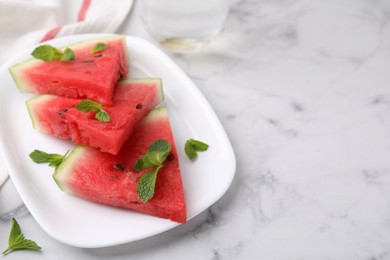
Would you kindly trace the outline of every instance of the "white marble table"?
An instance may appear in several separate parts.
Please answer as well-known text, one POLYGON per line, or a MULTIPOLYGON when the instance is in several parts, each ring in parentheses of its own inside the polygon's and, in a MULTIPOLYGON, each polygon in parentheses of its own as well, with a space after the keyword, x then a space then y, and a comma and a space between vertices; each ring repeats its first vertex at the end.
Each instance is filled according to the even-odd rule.
MULTIPOLYGON (((246 0, 234 2, 224 31, 204 52, 194 55, 170 55, 173 59, 194 81, 212 105, 225 128, 234 147, 237 159, 236 177, 225 196, 208 210, 185 225, 154 237, 128 244, 99 249, 80 249, 61 244, 47 235, 37 224, 19 198, 10 180, 0 189, 0 249, 6 248, 11 217, 16 216, 26 236, 38 242, 43 248, 41 252, 21 251, 8 254, 5 259, 375 259, 390 259, 390 2, 386 0, 332 0, 324 1, 310 0, 280 1, 246 0)), ((150 39, 139 22, 137 4, 131 15, 118 32, 150 39)))

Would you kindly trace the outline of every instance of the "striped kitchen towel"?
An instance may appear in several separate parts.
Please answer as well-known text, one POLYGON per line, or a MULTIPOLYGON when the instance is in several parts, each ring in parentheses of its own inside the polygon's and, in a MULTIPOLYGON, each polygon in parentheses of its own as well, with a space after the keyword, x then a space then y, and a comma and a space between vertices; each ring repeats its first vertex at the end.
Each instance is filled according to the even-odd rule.
POLYGON ((0 65, 14 55, 21 52, 25 48, 53 38, 69 35, 87 33, 114 33, 124 21, 129 13, 133 4, 133 0, 16 0, 0 0, 0 65))

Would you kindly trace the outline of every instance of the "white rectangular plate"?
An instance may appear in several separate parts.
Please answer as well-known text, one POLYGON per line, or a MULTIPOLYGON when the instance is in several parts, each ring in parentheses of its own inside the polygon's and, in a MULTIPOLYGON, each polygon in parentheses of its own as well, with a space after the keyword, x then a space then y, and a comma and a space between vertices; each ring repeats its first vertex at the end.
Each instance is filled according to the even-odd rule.
MULTIPOLYGON (((53 168, 33 163, 28 155, 36 148, 46 152, 63 154, 74 146, 69 142, 45 135, 33 129, 25 103, 32 95, 19 92, 8 70, 10 66, 31 57, 32 48, 5 64, 0 69, 0 139, 0 151, 12 179, 22 199, 34 218, 47 233, 61 242, 78 247, 92 248, 110 246, 142 239, 170 229, 180 224, 171 221, 135 212, 94 203, 65 194, 58 187, 52 178, 53 168)), ((187 206, 188 219, 193 218, 217 201, 229 188, 235 173, 235 156, 226 134, 213 110, 197 88, 181 69, 167 56, 152 44, 138 38, 126 36, 130 59, 130 77, 162 77, 165 97, 164 104, 168 111, 178 152, 187 206), (188 138, 198 139, 209 144, 209 150, 200 154, 196 161, 191 162, 184 153, 184 144, 188 138)), ((68 36, 44 43, 59 47, 91 38, 106 36, 101 34, 68 36)))

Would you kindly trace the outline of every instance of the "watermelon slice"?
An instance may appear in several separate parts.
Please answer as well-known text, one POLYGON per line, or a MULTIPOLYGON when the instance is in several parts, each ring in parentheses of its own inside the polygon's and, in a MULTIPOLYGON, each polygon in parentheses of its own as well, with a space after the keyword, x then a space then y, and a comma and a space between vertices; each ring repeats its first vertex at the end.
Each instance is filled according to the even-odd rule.
POLYGON ((115 86, 120 77, 126 77, 129 69, 127 47, 124 36, 109 36, 111 37, 98 38, 81 42, 67 46, 73 50, 75 54, 75 60, 63 62, 57 60, 48 62, 36 59, 30 59, 15 65, 9 69, 16 84, 20 91, 24 92, 42 94, 51 94, 73 98, 88 98, 103 104, 110 104, 115 86), (96 43, 104 43, 108 45, 108 48, 100 52, 96 53, 91 52, 96 43))
POLYGON ((117 155, 103 153, 94 148, 83 146, 77 146, 61 164, 56 170, 53 176, 57 184, 65 192, 89 200, 113 206, 130 209, 182 223, 186 223, 186 208, 177 152, 174 141, 167 113, 165 108, 161 107, 151 111, 137 126, 133 134, 129 138, 117 155), (154 195, 148 202, 144 203, 139 199, 136 190, 138 180, 145 172, 135 172, 133 168, 135 163, 147 150, 151 143, 158 139, 163 139, 170 143, 172 149, 169 158, 164 163, 165 167, 161 168, 157 176, 156 186, 154 195))
POLYGON ((163 100, 162 83, 160 79, 126 79, 119 82, 114 93, 112 106, 103 106, 103 108, 110 116, 110 122, 102 122, 95 119, 96 112, 83 113, 74 107, 83 100, 79 99, 74 99, 47 94, 38 96, 27 101, 26 103, 34 128, 44 133, 49 134, 62 139, 71 139, 74 143, 86 145, 98 148, 104 152, 116 154, 133 131, 135 125, 163 100))

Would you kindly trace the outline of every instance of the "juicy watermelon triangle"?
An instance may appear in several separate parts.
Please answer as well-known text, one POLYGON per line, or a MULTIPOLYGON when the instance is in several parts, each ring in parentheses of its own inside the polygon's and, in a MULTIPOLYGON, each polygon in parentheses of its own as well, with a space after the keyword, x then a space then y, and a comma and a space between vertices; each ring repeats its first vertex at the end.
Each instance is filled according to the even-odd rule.
POLYGON ((77 146, 56 170, 53 176, 57 184, 64 192, 92 201, 118 207, 125 208, 182 223, 186 223, 186 208, 183 188, 177 153, 166 109, 162 107, 150 112, 136 127, 134 133, 126 142, 120 152, 116 155, 107 154, 86 146, 77 146), (151 143, 158 139, 163 139, 169 142, 172 148, 171 155, 172 160, 166 160, 162 169, 158 172, 154 197, 144 204, 139 198, 136 191, 138 180, 146 171, 136 172, 133 167, 141 155, 145 153, 151 143))
POLYGON ((74 143, 86 145, 98 148, 102 151, 114 154, 118 153, 124 143, 132 133, 136 124, 146 116, 150 110, 154 109, 163 99, 162 83, 161 79, 146 78, 148 79, 129 79, 121 80, 117 85, 114 93, 112 106, 103 106, 103 108, 110 116, 110 122, 102 122, 95 119, 96 112, 83 113, 74 107, 83 100, 79 99, 74 99, 47 94, 38 96, 27 101, 26 104, 34 127, 41 132, 63 139, 71 139, 74 143))
POLYGON ((103 104, 111 104, 112 97, 115 85, 120 78, 127 76, 129 68, 127 46, 124 36, 120 35, 92 39, 66 46, 72 49, 75 54, 75 60, 63 62, 59 61, 53 61, 47 62, 36 59, 29 59, 13 66, 9 70, 18 88, 22 92, 41 94, 51 94, 73 98, 88 98, 103 104), (96 53, 91 52, 96 43, 104 43, 108 45, 108 48, 100 52, 96 53))

